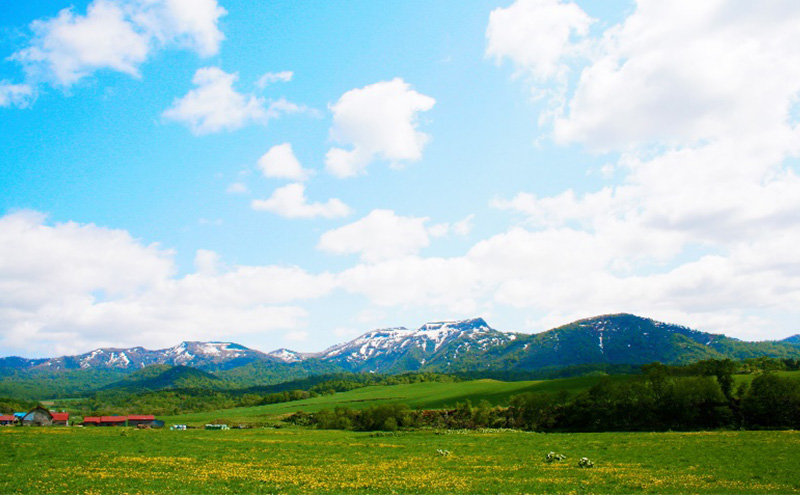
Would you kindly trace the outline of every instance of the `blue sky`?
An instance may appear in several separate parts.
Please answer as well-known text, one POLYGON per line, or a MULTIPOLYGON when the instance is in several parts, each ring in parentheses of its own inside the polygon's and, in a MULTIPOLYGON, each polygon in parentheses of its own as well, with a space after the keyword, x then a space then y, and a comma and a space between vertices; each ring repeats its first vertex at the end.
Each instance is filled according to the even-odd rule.
POLYGON ((418 326, 427 321, 482 316, 500 330, 535 332, 582 317, 623 311, 747 339, 781 338, 795 333, 800 296, 800 183, 797 179, 800 10, 792 1, 746 6, 736 2, 589 1, 271 2, 260 5, 234 0, 94 0, 79 2, 1 2, 0 41, 0 355, 44 356, 85 351, 98 346, 168 346, 183 340, 231 340, 267 351, 283 346, 312 352, 380 326, 418 326))

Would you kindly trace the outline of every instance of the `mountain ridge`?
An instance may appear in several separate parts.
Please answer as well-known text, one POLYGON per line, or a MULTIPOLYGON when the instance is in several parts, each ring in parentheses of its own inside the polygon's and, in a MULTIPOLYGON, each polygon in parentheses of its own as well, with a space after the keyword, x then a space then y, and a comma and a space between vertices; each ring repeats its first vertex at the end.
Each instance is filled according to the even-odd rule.
POLYGON ((316 353, 303 353, 284 348, 266 353, 231 342, 211 341, 186 341, 166 349, 148 350, 140 346, 129 348, 101 348, 79 355, 46 359, 0 358, 0 369, 47 369, 51 370, 110 369, 133 371, 155 364, 193 367, 211 372, 229 370, 262 363, 278 374, 285 368, 313 362, 325 363, 326 369, 360 372, 399 373, 414 371, 455 372, 490 370, 533 370, 548 367, 562 367, 587 364, 642 364, 650 362, 681 363, 711 358, 730 358, 739 359, 762 356, 800 358, 800 347, 790 337, 784 341, 747 342, 720 334, 713 334, 626 313, 619 313, 586 318, 535 334, 504 332, 491 328, 483 318, 429 322, 416 329, 401 327, 376 329, 316 353))

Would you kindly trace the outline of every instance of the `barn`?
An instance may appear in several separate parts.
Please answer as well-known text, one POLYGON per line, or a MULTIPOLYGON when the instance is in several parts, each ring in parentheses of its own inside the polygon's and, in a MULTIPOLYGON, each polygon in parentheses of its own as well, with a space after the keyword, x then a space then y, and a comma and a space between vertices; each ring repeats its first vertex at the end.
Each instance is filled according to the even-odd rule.
POLYGON ((60 413, 56 412, 51 412, 52 419, 53 425, 62 426, 68 426, 69 418, 69 413, 65 412, 60 413))
POLYGON ((98 425, 101 426, 126 426, 127 417, 125 416, 101 416, 98 425))
POLYGON ((153 428, 163 427, 163 421, 156 420, 153 415, 129 415, 125 416, 87 416, 83 418, 82 426, 121 426, 142 427, 148 426, 153 428))
POLYGON ((14 415, 0 415, 0 426, 8 426, 13 425, 16 423, 17 417, 14 415))
POLYGON ((51 426, 53 423, 53 416, 47 409, 40 407, 36 407, 30 411, 22 418, 21 423, 24 426, 51 426))

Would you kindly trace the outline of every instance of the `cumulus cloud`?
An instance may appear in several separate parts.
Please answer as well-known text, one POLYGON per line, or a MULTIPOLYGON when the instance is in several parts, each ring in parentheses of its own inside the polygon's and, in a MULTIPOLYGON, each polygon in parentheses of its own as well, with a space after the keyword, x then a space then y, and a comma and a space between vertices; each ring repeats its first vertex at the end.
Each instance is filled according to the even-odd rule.
POLYGON ((251 207, 255 210, 268 211, 287 218, 304 218, 308 219, 317 217, 330 218, 337 218, 349 216, 352 212, 351 208, 338 199, 333 198, 324 203, 315 202, 310 204, 305 195, 305 186, 301 183, 293 183, 277 189, 267 200, 252 200, 251 207))
POLYGON ((156 48, 173 45, 189 47, 205 57, 217 53, 219 44, 224 38, 217 25, 220 17, 227 13, 213 0, 93 0, 88 6, 85 15, 75 13, 72 8, 64 9, 54 18, 35 20, 30 26, 33 36, 28 46, 14 54, 12 58, 22 63, 29 74, 36 81, 42 80, 67 87, 98 70, 107 69, 139 77, 139 67, 156 48))
POLYGON ((321 237, 317 247, 321 250, 336 254, 359 254, 364 261, 372 262, 400 257, 417 253, 420 249, 429 245, 428 231, 425 226, 428 218, 404 217, 396 215, 393 211, 377 209, 372 211, 365 217, 348 225, 326 232, 321 237))
POLYGON ((573 40, 586 36, 593 21, 581 8, 572 3, 564 3, 558 0, 519 0, 507 8, 499 8, 491 12, 486 34, 487 40, 486 54, 499 62, 507 58, 511 60, 519 70, 529 74, 536 80, 563 79, 568 70, 568 58, 580 54, 579 45, 573 40))
POLYGON ((218 28, 219 19, 227 14, 226 10, 217 4, 217 0, 140 0, 133 4, 131 15, 133 22, 162 43, 174 43, 192 49, 202 56, 210 56, 218 53, 221 42, 225 39, 224 34, 218 28))
POLYGON ((174 101, 173 106, 162 113, 163 118, 187 124, 195 135, 201 135, 219 132, 225 130, 229 131, 238 129, 250 123, 265 123, 269 120, 278 118, 284 114, 301 112, 308 109, 281 98, 268 104, 265 99, 251 94, 240 93, 233 88, 238 79, 238 73, 227 73, 217 67, 207 67, 197 70, 192 81, 196 88, 190 91, 184 96, 174 101))
POLYGON ((295 156, 292 147, 291 143, 285 143, 274 146, 258 159, 258 166, 266 178, 283 178, 303 182, 311 175, 311 171, 303 168, 295 156))
POLYGON ((685 145, 723 137, 741 136, 786 122, 789 110, 786 99, 797 95, 800 70, 792 61, 800 58, 798 18, 800 9, 795 2, 783 1, 743 6, 733 1, 709 2, 699 6, 687 0, 672 2, 638 1, 635 10, 624 22, 590 38, 588 34, 589 18, 577 5, 553 0, 519 0, 509 7, 493 10, 487 31, 487 54, 500 60, 508 58, 523 72, 531 74, 532 90, 548 92, 551 83, 566 84, 563 74, 571 70, 580 73, 568 98, 559 90, 555 107, 541 114, 542 121, 553 125, 553 137, 560 143, 579 142, 596 151, 623 150, 648 144, 685 145))
POLYGON ((261 98, 237 92, 233 87, 238 78, 238 74, 229 74, 216 67, 198 69, 192 81, 197 87, 181 98, 175 101, 172 107, 162 114, 165 118, 187 124, 195 135, 202 135, 227 130, 234 130, 254 121, 262 121, 266 119, 265 101, 261 98))
POLYGON ((99 345, 128 346, 146 344, 153 347, 173 345, 183 339, 252 339, 269 330, 297 331, 302 329, 307 313, 296 302, 324 296, 336 286, 335 277, 326 273, 312 275, 299 268, 276 266, 223 266, 215 252, 203 250, 197 252, 195 273, 177 277, 172 252, 155 245, 144 245, 124 231, 73 223, 49 225, 44 216, 35 212, 21 212, 0 217, 0 347, 8 351, 49 355, 82 352, 99 345))
POLYGON ((4 107, 15 106, 19 108, 26 108, 34 97, 34 92, 32 87, 26 84, 12 84, 6 81, 0 81, 0 107, 4 107))
POLYGON ((77 15, 70 9, 63 9, 55 19, 33 21, 31 28, 35 35, 30 46, 16 53, 13 58, 23 63, 30 70, 52 78, 60 85, 69 86, 98 69, 109 69, 138 76, 138 67, 147 57, 150 48, 148 36, 131 23, 123 8, 119 3, 108 0, 96 0, 88 6, 86 15, 77 15))
POLYGON ((472 215, 452 224, 441 223, 428 226, 429 217, 417 217, 399 216, 393 210, 375 209, 366 216, 352 223, 324 233, 318 242, 317 249, 338 255, 358 254, 361 260, 370 263, 416 255, 430 244, 430 239, 444 237, 454 233, 458 235, 467 235, 471 229, 472 215))
POLYGON ((348 149, 333 147, 326 154, 326 169, 332 174, 340 178, 356 176, 363 173, 370 162, 376 159, 387 160, 394 166, 419 160, 425 146, 430 139, 428 135, 417 130, 419 113, 433 109, 435 99, 412 90, 410 85, 399 78, 388 81, 380 82, 346 92, 330 109, 333 114, 333 125, 330 131, 331 138, 336 142, 352 146, 348 149))

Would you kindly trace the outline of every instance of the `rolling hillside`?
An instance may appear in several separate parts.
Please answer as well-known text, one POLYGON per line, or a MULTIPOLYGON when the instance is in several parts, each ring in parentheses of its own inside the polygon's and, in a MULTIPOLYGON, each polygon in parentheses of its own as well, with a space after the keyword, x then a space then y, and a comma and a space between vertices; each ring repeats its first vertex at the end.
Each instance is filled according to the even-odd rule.
MULTIPOLYGON (((554 392, 565 391, 573 393, 587 389, 607 377, 579 377, 565 379, 534 381, 504 382, 493 380, 477 380, 451 383, 431 382, 385 386, 371 386, 345 392, 292 402, 180 415, 164 418, 169 422, 177 423, 202 424, 218 419, 256 423, 275 421, 284 416, 298 411, 313 412, 338 406, 346 406, 353 409, 360 409, 379 404, 404 403, 415 409, 437 409, 454 407, 457 403, 469 400, 475 403, 485 399, 494 405, 504 405, 512 395, 533 391, 547 391, 554 392)), ((613 376, 611 380, 629 380, 631 376, 613 376)))

